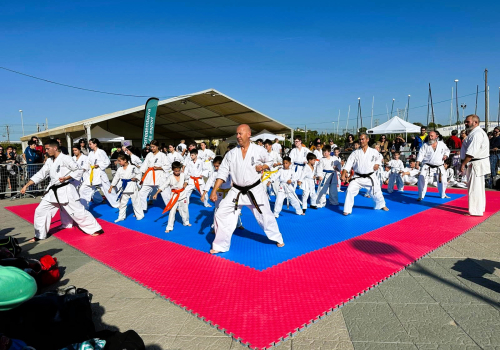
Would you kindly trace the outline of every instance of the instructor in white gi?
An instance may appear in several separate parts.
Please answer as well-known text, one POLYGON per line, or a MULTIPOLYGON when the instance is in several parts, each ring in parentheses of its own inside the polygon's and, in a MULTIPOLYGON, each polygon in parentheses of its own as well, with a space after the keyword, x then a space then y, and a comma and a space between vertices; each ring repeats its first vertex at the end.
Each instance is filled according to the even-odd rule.
POLYGON ((463 175, 466 171, 467 177, 468 199, 469 215, 476 216, 483 216, 486 207, 485 188, 485 176, 491 173, 489 158, 489 140, 487 135, 479 126, 480 121, 478 115, 469 115, 464 122, 468 135, 463 141, 461 149, 461 171, 463 175))
POLYGON ((44 148, 49 157, 40 171, 37 172, 20 191, 23 195, 29 186, 42 182, 45 178, 50 177, 50 182, 42 199, 35 211, 34 222, 35 236, 30 242, 38 241, 47 237, 47 232, 49 231, 52 217, 56 214, 57 210, 60 209, 62 227, 67 228, 72 227, 72 221, 76 222, 81 230, 88 234, 96 236, 104 232, 90 212, 88 212, 80 202, 80 198, 75 187, 69 183, 71 179, 77 180, 81 178, 83 171, 69 155, 62 154, 59 148, 59 143, 55 140, 50 140, 45 143, 44 148))
POLYGON ((375 149, 368 146, 369 137, 365 134, 361 134, 359 139, 361 147, 351 153, 342 171, 342 181, 346 182, 348 178, 348 173, 353 169, 355 174, 348 187, 345 201, 343 214, 347 215, 351 214, 354 203, 354 198, 359 192, 360 188, 366 188, 375 203, 375 209, 381 209, 385 211, 389 210, 386 206, 384 198, 381 189, 379 180, 375 174, 381 164, 382 159, 379 152, 375 149))
POLYGON ((273 164, 269 154, 265 149, 250 142, 251 131, 248 125, 243 124, 238 127, 236 133, 238 145, 226 154, 219 169, 216 182, 210 198, 214 203, 217 199, 217 192, 222 184, 227 180, 229 174, 233 182, 233 186, 225 198, 220 202, 219 207, 215 214, 214 221, 215 237, 210 253, 214 254, 229 251, 231 238, 236 226, 242 207, 246 206, 251 209, 259 225, 271 241, 276 241, 279 248, 284 246, 283 239, 272 211, 266 194, 260 183, 260 172, 269 168, 273 164))

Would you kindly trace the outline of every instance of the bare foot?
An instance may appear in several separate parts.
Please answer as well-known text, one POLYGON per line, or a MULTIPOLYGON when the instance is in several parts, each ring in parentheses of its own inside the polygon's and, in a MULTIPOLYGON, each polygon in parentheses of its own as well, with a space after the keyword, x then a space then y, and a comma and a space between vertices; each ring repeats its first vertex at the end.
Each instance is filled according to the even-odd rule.
POLYGON ((343 215, 346 216, 350 215, 350 213, 344 212, 343 211, 343 215))
POLYGON ((167 233, 171 232, 171 230, 165 230, 166 234, 167 233))
POLYGON ((240 226, 237 228, 243 230, 244 228, 244 226, 240 226))
POLYGON ((279 247, 280 248, 285 246, 285 243, 277 243, 277 247, 279 247))
POLYGON ((211 249, 210 252, 210 254, 217 254, 222 252, 218 251, 217 251, 213 249, 211 249))
POLYGON ((40 241, 40 239, 36 237, 33 237, 33 238, 27 241, 27 243, 34 243, 40 241))
POLYGON ((418 198, 417 201, 422 201, 422 198, 418 198))
POLYGON ((91 236, 96 237, 104 233, 104 232, 102 229, 92 234, 91 235, 91 236))
POLYGON ((381 208, 383 211, 389 211, 389 208, 385 207, 381 208))

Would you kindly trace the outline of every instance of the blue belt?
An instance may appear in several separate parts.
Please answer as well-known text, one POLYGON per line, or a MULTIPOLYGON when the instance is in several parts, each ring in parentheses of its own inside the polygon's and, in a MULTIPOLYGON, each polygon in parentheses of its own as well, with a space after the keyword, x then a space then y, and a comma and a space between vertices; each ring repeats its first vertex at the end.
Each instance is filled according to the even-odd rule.
POLYGON ((132 181, 131 179, 122 179, 121 182, 122 185, 121 188, 119 195, 117 199, 118 200, 120 200, 121 197, 124 192, 125 188, 127 187, 128 183, 132 181))
POLYGON ((294 162, 295 168, 295 172, 297 172, 298 166, 304 167, 306 165, 304 164, 294 162))
MULTIPOLYGON (((328 174, 332 174, 334 173, 334 170, 323 170, 324 173, 328 174)), ((325 182, 326 178, 326 176, 322 179, 321 186, 323 186, 325 182)), ((333 179, 333 175, 331 177, 330 175, 330 179, 329 184, 331 184, 333 179)))

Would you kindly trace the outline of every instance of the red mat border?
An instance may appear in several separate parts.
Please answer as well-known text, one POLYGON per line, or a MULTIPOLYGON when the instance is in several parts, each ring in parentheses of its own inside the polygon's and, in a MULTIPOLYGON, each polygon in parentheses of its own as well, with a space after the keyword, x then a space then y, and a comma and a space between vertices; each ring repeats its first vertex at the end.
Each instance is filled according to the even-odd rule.
MULTIPOLYGON (((483 217, 466 217, 467 197, 463 197, 346 241, 305 254, 262 271, 256 270, 204 252, 163 240, 98 219, 107 234, 96 238, 86 236, 76 229, 65 230, 55 233, 56 237, 169 300, 252 348, 269 348, 397 273, 415 261, 481 223, 500 209, 500 193, 487 191, 487 211, 483 217), (453 222, 459 230, 453 231, 449 222, 453 222), (412 226, 411 235, 403 235, 412 226), (151 261, 156 261, 155 269, 151 269, 151 261), (438 222, 445 224, 436 228, 438 222), (122 244, 116 245, 118 239, 122 244)), ((37 204, 5 208, 31 222, 37 204)), ((452 190, 448 192, 464 194, 464 190, 452 190)), ((57 218, 52 225, 58 225, 57 218)))

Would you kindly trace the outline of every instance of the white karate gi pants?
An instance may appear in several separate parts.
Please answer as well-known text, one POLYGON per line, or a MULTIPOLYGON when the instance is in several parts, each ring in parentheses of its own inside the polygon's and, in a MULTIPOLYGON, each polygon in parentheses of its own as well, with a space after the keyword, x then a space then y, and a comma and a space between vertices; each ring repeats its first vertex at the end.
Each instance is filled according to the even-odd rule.
POLYGON ((60 208, 61 212, 61 223, 63 227, 68 228, 72 227, 72 221, 76 222, 82 231, 88 234, 92 234, 102 229, 101 227, 91 213, 85 209, 83 205, 77 200, 71 200, 67 203, 61 203, 61 206, 57 203, 52 203, 43 199, 35 210, 34 221, 35 236, 40 239, 45 239, 50 228, 51 220, 60 208))
MULTIPOLYGON (((279 191, 277 195, 274 207, 274 216, 277 218, 282 210, 283 203, 286 197, 288 195, 284 192, 279 191)), ((303 211, 299 201, 298 200, 295 195, 289 195, 288 198, 290 203, 295 210, 297 215, 302 215, 303 211)))
POLYGON ((469 164, 466 174, 467 178, 468 200, 469 214, 476 216, 483 216, 486 207, 485 184, 485 176, 477 176, 473 165, 469 164))
MULTIPOLYGON (((220 191, 217 191, 217 200, 215 201, 214 208, 215 206, 214 213, 214 217, 213 222, 211 226, 211 228, 214 228, 215 226, 215 215, 218 209, 220 203, 225 197, 225 193, 220 191)), ((240 211, 240 215, 238 215, 237 227, 242 227, 241 213, 240 211)))
POLYGON ((386 206, 385 201, 381 189, 379 181, 373 173, 371 176, 374 183, 374 188, 369 178, 356 178, 349 183, 346 193, 346 197, 344 205, 344 213, 352 213, 352 209, 354 204, 354 198, 359 192, 360 188, 365 188, 370 195, 375 205, 374 209, 378 210, 386 206))
POLYGON ((141 198, 138 191, 131 193, 124 193, 120 199, 119 206, 119 215, 118 220, 124 220, 126 217, 126 213, 129 199, 131 199, 132 205, 136 219, 141 220, 144 216, 144 212, 142 208, 141 198))
POLYGON ((404 175, 403 180, 404 183, 409 183, 410 185, 414 185, 418 183, 418 179, 417 179, 414 177, 412 177, 408 175, 404 175))
MULTIPOLYGON (((193 184, 189 184, 189 182, 185 189, 186 195, 186 197, 189 205, 191 195, 194 190, 198 191, 198 190, 193 182, 193 184)), ((204 189, 203 188, 205 184, 203 178, 202 178, 198 180, 200 189, 204 189)), ((209 206, 208 198, 209 198, 208 192, 206 196, 205 195, 204 206, 207 207, 209 206)), ((201 197, 201 192, 200 195, 201 197)))
POLYGON ((251 202, 247 195, 240 195, 239 200, 239 205, 237 210, 235 210, 233 200, 235 200, 239 192, 236 188, 231 189, 227 195, 220 203, 215 215, 215 238, 212 246, 214 250, 222 252, 228 251, 230 247, 232 235, 236 227, 242 207, 246 206, 252 211, 259 225, 270 240, 282 245, 283 241, 275 216, 271 210, 268 198, 262 187, 260 185, 251 189, 262 213, 259 213, 255 207, 251 202))
MULTIPOLYGON (((158 188, 158 185, 152 186, 146 185, 142 185, 141 189, 140 189, 138 194, 139 194, 141 206, 143 211, 147 211, 148 198, 150 194, 154 191, 155 194, 158 188)), ((171 196, 171 191, 170 187, 167 187, 166 189, 161 192, 160 193, 165 205, 166 206, 170 200, 171 196)))
POLYGON ((328 191, 329 197, 329 203, 332 205, 337 205, 339 204, 338 200, 338 196, 337 177, 335 174, 331 173, 332 174, 325 174, 324 183, 322 180, 318 188, 317 197, 316 203, 318 208, 323 208, 326 204, 326 194, 328 191), (332 180, 330 184, 330 179, 332 180))
POLYGON ((402 178, 400 174, 398 173, 391 172, 389 176, 388 185, 388 193, 392 193, 394 190, 394 184, 396 184, 397 190, 402 192, 404 189, 404 183, 402 178))
MULTIPOLYGON (((429 173, 428 166, 424 165, 421 170, 419 177, 418 184, 418 190, 419 194, 418 197, 424 199, 426 194, 428 183, 432 183, 434 174, 431 170, 430 174, 429 173)), ((435 173, 439 181, 439 169, 442 175, 441 178, 441 182, 437 181, 437 185, 440 196, 442 198, 446 197, 447 178, 446 171, 443 165, 435 169, 435 173)))
POLYGON ((175 228, 174 227, 176 212, 178 211, 180 215, 183 222, 184 227, 185 226, 189 225, 189 218, 188 203, 187 199, 182 199, 184 200, 178 200, 174 206, 172 208, 169 213, 168 223, 166 229, 166 230, 171 231, 175 228))
POLYGON ((307 201, 310 197, 310 205, 313 206, 317 206, 317 198, 318 198, 315 190, 303 190, 302 199, 302 209, 305 210, 307 209, 307 201))
POLYGON ((93 198, 96 203, 101 203, 103 200, 102 196, 99 192, 96 187, 100 186, 109 204, 114 208, 118 208, 119 204, 117 200, 118 195, 115 190, 111 193, 107 193, 110 187, 109 179, 107 182, 100 180, 103 182, 99 185, 95 186, 90 186, 84 183, 82 183, 79 190, 80 201, 88 211, 89 203, 93 198))

